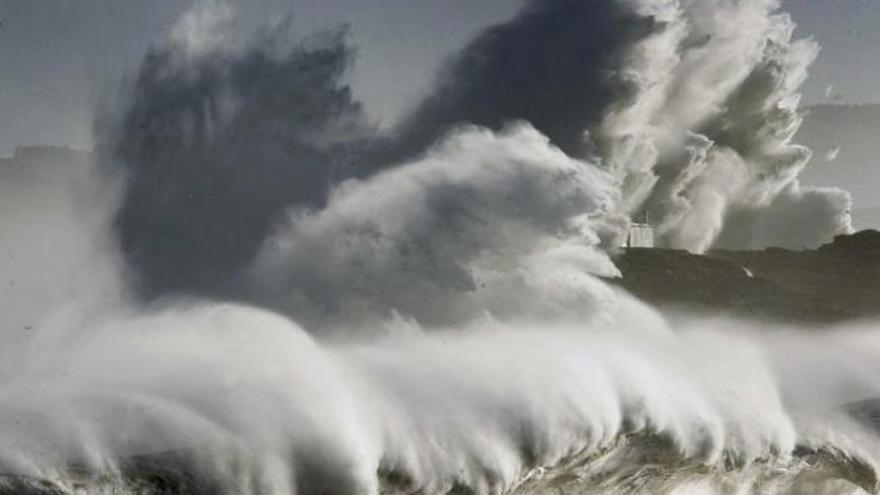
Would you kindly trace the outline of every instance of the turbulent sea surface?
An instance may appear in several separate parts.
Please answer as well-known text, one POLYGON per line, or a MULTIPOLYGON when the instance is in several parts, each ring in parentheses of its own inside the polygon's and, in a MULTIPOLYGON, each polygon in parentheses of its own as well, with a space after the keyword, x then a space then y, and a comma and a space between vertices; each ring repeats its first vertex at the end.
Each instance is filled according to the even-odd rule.
MULTIPOLYGON (((607 452, 590 456, 577 456, 562 465, 551 468, 540 468, 528 474, 510 493, 519 494, 554 494, 737 493, 852 494, 877 492, 876 472, 861 462, 833 449, 801 451, 792 461, 780 462, 769 459, 747 469, 734 466, 724 469, 711 468, 699 463, 693 464, 677 459, 663 440, 626 438, 607 452), (620 452, 629 448, 635 452, 620 452)), ((223 488, 215 481, 200 479, 184 469, 173 460, 134 462, 126 473, 95 478, 74 475, 55 481, 17 476, 8 476, 0 482, 3 490, 9 493, 47 495, 74 493, 141 494, 206 494, 222 492, 223 488)), ((380 473, 380 494, 406 494, 419 493, 410 483, 393 473, 380 473)), ((468 494, 474 492, 463 486, 454 486, 445 493, 468 494)))
MULTIPOLYGON (((575 454, 556 465, 536 468, 527 473, 505 492, 513 494, 633 494, 656 493, 681 494, 845 494, 876 493, 878 489, 878 473, 870 463, 831 446, 815 447, 798 447, 791 456, 773 455, 746 465, 733 454, 725 457, 721 466, 683 457, 671 439, 658 434, 634 433, 624 435, 597 452, 575 454)), ((0 476, 0 490, 9 494, 58 495, 70 493, 123 494, 207 494, 228 492, 227 480, 200 475, 186 456, 171 451, 127 460, 117 472, 100 474, 85 470, 71 470, 53 479, 20 475, 0 476)), ((390 495, 424 493, 413 480, 398 472, 380 470, 377 474, 379 482, 378 493, 390 495)), ((453 484, 438 491, 453 494, 472 494, 474 490, 463 484, 453 484)))

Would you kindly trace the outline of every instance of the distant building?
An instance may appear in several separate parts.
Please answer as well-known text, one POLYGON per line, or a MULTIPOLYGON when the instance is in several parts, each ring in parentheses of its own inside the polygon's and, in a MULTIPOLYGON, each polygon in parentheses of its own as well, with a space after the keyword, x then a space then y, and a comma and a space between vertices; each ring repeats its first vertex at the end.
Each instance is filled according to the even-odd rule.
POLYGON ((642 222, 631 222, 625 244, 625 248, 654 248, 655 244, 653 227, 649 224, 649 218, 646 211, 642 217, 642 222))
POLYGON ((626 248, 654 248, 654 240, 653 229, 651 226, 644 224, 632 224, 630 227, 626 242, 626 248))

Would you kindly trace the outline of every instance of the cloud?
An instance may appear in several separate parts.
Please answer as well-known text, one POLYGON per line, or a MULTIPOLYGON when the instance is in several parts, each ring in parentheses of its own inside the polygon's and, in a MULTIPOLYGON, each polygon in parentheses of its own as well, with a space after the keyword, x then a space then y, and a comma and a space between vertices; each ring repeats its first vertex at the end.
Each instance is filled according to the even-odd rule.
POLYGON ((486 29, 447 62, 431 94, 404 119, 384 153, 386 162, 408 158, 428 147, 451 128, 462 123, 481 125, 497 130, 512 121, 525 120, 550 138, 554 144, 570 155, 583 157, 590 146, 583 133, 599 122, 609 106, 625 102, 631 95, 632 85, 620 71, 620 61, 631 45, 650 36, 662 28, 662 22, 634 11, 627 2, 585 2, 577 0, 531 1, 513 20, 486 29))

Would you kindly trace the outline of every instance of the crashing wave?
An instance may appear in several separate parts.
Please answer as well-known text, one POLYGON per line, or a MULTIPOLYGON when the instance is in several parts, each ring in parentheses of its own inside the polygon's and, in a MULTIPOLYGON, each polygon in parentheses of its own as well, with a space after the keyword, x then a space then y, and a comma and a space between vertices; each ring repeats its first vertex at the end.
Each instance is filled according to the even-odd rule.
MULTIPOLYGON (((283 25, 248 44, 230 47, 210 31, 225 17, 209 10, 186 17, 168 45, 151 51, 104 139, 101 158, 124 182, 45 180, 11 168, 3 183, 55 199, 37 207, 4 193, 0 245, 16 255, 3 265, 5 277, 28 282, 26 292, 0 284, 4 339, 0 369, 0 467, 10 492, 359 493, 738 493, 841 493, 842 485, 875 493, 878 436, 864 424, 871 414, 841 412, 844 405, 880 397, 880 337, 870 325, 817 334, 738 321, 677 321, 674 328, 653 310, 595 277, 617 273, 604 247, 637 209, 651 209, 662 244, 700 250, 716 244, 813 242, 848 228, 845 193, 800 189, 795 178, 810 154, 789 141, 799 122, 796 92, 816 46, 792 39, 793 23, 769 0, 629 0, 602 2, 535 0, 508 23, 491 28, 453 58, 437 90, 389 135, 374 130, 341 79, 352 57, 343 35, 335 33, 291 44, 283 25), (779 228, 794 221, 797 233, 779 228)), ((109 171, 85 167, 85 178, 109 171)))

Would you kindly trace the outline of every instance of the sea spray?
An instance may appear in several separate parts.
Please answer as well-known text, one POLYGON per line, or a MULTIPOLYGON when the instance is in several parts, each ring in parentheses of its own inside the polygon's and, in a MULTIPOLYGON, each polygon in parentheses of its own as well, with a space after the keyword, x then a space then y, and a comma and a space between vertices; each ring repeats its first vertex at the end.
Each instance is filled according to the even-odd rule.
POLYGON ((284 25, 243 46, 202 31, 220 28, 210 7, 184 19, 169 42, 152 51, 106 132, 96 166, 82 165, 74 182, 9 168, 4 182, 54 199, 33 204, 15 193, 2 194, 3 247, 16 257, 3 265, 4 275, 22 285, 3 287, 3 372, 0 387, 0 461, 9 492, 320 493, 786 493, 877 492, 875 403, 880 345, 874 325, 816 333, 746 321, 679 319, 673 326, 652 309, 596 277, 617 274, 609 255, 632 213, 651 210, 662 244, 699 250, 712 246, 814 243, 848 229, 847 196, 839 191, 801 189, 795 178, 810 154, 790 141, 797 124, 797 89, 817 47, 792 38, 793 23, 770 1, 532 2, 511 22, 490 29, 450 62, 449 77, 390 135, 376 132, 340 80, 352 57, 343 33, 288 44, 284 25), (514 79, 507 94, 491 83, 508 79, 510 49, 534 79, 514 79), (627 28, 619 33, 583 28, 607 20, 627 28), (557 65, 540 53, 573 46, 557 65), (781 221, 800 226, 796 233, 778 228, 781 221))

